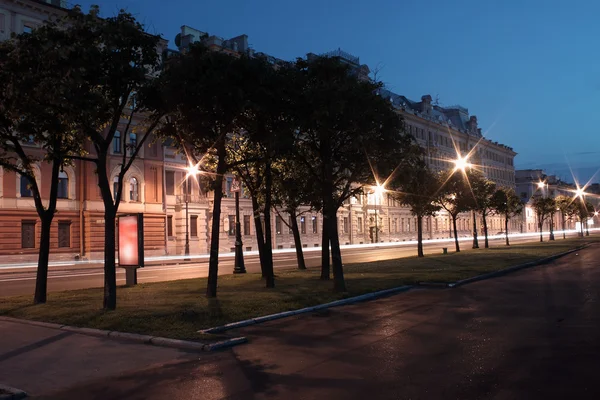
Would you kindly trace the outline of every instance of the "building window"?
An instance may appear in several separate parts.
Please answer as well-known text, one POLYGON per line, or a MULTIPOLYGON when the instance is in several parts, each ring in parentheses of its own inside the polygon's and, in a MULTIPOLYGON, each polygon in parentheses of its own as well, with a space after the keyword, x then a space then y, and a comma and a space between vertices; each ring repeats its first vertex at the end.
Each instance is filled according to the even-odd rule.
POLYGON ((361 217, 357 217, 357 227, 358 233, 362 233, 363 231, 363 218, 361 217))
POLYGON ((119 184, 119 177, 117 176, 115 176, 113 180, 113 197, 116 202, 118 192, 119 184))
POLYGON ((139 184, 137 178, 133 177, 130 180, 130 201, 137 202, 139 201, 139 184))
POLYGON ((304 216, 300 218, 300 224, 301 234, 306 234, 306 225, 305 218, 304 216))
POLYGON ((292 230, 292 218, 290 215, 288 222, 289 223, 288 230, 288 234, 292 234, 293 233, 292 230))
POLYGON ((35 221, 22 221, 21 230, 22 248, 35 248, 35 221))
POLYGON ((317 218, 316 216, 312 216, 312 232, 313 234, 317 234, 318 232, 318 223, 317 218))
POLYGON ((169 215, 168 217, 167 215, 167 235, 168 237, 172 237, 173 235, 173 216, 169 215))
POLYGON ((71 223, 70 221, 58 222, 58 248, 71 248, 70 232, 71 228, 71 223))
POLYGON ((349 229, 349 221, 348 217, 344 217, 343 220, 343 231, 344 233, 348 233, 349 229))
POLYGON ((191 215, 190 218, 190 236, 193 237, 198 237, 198 216, 196 215, 191 215))
POLYGON ((33 27, 32 27, 28 25, 24 25, 23 28, 23 33, 26 34, 30 34, 32 33, 33 27))
POLYGON ((234 236, 235 234, 235 215, 229 215, 228 218, 229 222, 228 231, 228 235, 230 236, 234 236))
POLYGON ((251 225, 250 220, 250 216, 249 215, 245 215, 243 216, 244 228, 244 235, 250 235, 250 227, 251 225))
POLYGON ((282 233, 282 220, 280 216, 276 216, 275 225, 276 234, 279 235, 283 234, 282 233))
POLYGON ((20 193, 21 197, 33 197, 32 185, 30 180, 27 176, 22 175, 20 179, 20 193))
POLYGON ((129 141, 130 151, 129 150, 130 157, 134 153, 137 147, 137 134, 135 133, 130 133, 129 137, 129 141))
POLYGON ((225 197, 229 197, 228 198, 232 197, 231 189, 232 187, 233 182, 233 178, 231 177, 227 177, 226 180, 226 193, 225 197))
POLYGON ((175 172, 173 171, 166 171, 165 174, 165 183, 166 195, 174 195, 175 193, 175 172))
POLYGON ((113 153, 120 154, 122 150, 121 149, 122 144, 121 139, 121 134, 119 131, 115 131, 113 138, 113 153))
POLYGON ((58 181, 58 187, 57 196, 58 198, 67 199, 68 197, 68 185, 69 181, 68 176, 64 171, 60 171, 62 172, 59 172, 58 181))

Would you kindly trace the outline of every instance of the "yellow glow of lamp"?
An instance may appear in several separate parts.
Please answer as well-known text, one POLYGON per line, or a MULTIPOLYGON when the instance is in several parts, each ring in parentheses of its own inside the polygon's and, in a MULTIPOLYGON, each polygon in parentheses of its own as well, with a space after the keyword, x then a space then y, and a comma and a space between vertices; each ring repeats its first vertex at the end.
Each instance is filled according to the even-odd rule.
POLYGON ((455 165, 455 171, 458 170, 465 171, 466 168, 471 166, 472 165, 468 162, 467 157, 460 157, 460 156, 455 160, 453 161, 455 165))
POLYGON ((376 195, 376 196, 380 197, 385 192, 385 188, 384 186, 377 183, 378 184, 374 187, 374 191, 376 195))
POLYGON ((537 183, 538 188, 543 189, 545 185, 546 184, 542 181, 541 181, 537 183))

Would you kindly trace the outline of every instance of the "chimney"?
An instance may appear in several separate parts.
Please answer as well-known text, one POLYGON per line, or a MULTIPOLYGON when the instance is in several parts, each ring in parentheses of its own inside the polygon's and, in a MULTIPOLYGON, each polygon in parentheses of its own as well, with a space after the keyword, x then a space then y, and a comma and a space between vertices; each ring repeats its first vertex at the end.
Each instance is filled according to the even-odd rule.
POLYGON ((431 103, 433 98, 429 95, 423 95, 421 98, 421 112, 427 115, 431 113, 432 107, 431 103))
POLYGON ((473 133, 478 133, 477 118, 474 114, 473 117, 472 115, 467 123, 467 126, 470 132, 473 133))

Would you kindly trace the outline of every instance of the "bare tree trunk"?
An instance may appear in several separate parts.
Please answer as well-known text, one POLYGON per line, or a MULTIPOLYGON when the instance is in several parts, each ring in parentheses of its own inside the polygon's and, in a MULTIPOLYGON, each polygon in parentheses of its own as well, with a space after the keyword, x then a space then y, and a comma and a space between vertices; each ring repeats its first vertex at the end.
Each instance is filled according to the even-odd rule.
POLYGON ((540 233, 540 242, 543 242, 543 221, 538 224, 539 225, 540 233))
POLYGON ((566 226, 565 217, 564 213, 561 212, 562 225, 563 235, 563 239, 566 239, 566 226))
POLYGON ((60 161, 54 160, 52 164, 52 169, 50 197, 47 209, 44 210, 40 191, 36 184, 36 193, 33 194, 38 197, 36 200, 36 209, 41 221, 41 225, 40 246, 38 260, 38 265, 36 273, 36 283, 34 295, 34 304, 46 303, 47 299, 47 290, 48 268, 50 248, 51 225, 56 211, 56 203, 58 187, 58 179, 60 167, 60 161))
POLYGON ((338 232, 337 221, 336 215, 337 211, 331 204, 327 207, 330 218, 328 220, 329 226, 329 235, 331 244, 332 266, 334 281, 334 291, 339 292, 345 292, 346 288, 344 276, 338 232))
POLYGON ((421 215, 417 215, 417 226, 418 252, 418 257, 424 257, 423 246, 423 238, 422 225, 422 221, 423 217, 421 215))
POLYGON ((259 253, 259 257, 262 277, 265 278, 267 275, 265 269, 264 250, 265 246, 264 237, 264 233, 262 227, 261 214, 259 205, 257 200, 255 196, 252 196, 253 217, 255 225, 255 235, 257 240, 257 244, 259 253))
POLYGON ((509 220, 507 216, 505 219, 505 232, 506 246, 510 246, 508 234, 508 222, 509 220))
POLYGON ((489 248, 488 232, 487 219, 485 213, 483 213, 482 216, 483 225, 484 233, 484 246, 485 248, 489 248))
POLYGON ((477 222, 477 217, 475 212, 472 213, 473 219, 473 244, 472 248, 474 249, 478 249, 479 247, 478 241, 477 222))
POLYGON ((47 285, 48 269, 50 246, 50 242, 51 226, 53 218, 53 214, 44 214, 41 218, 41 228, 40 245, 36 278, 36 282, 34 298, 34 304, 46 303, 47 299, 47 285))
POLYGON ((455 215, 453 215, 452 218, 454 235, 455 243, 455 248, 456 252, 460 252, 460 248, 459 243, 457 232, 457 225, 456 221, 457 219, 455 215))
POLYGON ((110 310, 115 310, 117 301, 116 294, 116 261, 115 257, 116 245, 116 208, 113 206, 108 209, 105 208, 104 226, 105 230, 104 241, 104 293, 103 308, 110 310))
POLYGON ((223 176, 227 171, 225 158, 226 154, 225 146, 222 140, 217 146, 217 154, 218 158, 216 174, 214 185, 214 197, 211 235, 211 239, 208 278, 206 293, 206 298, 215 298, 217 295, 218 265, 219 251, 220 221, 221 211, 221 206, 223 194, 223 176))
POLYGON ((329 245, 330 241, 329 230, 329 225, 328 216, 323 209, 323 220, 322 237, 321 268, 321 280, 330 280, 330 258, 329 245))
POLYGON ((305 259, 304 261, 303 251, 299 229, 297 221, 297 216, 295 210, 290 212, 291 219, 291 227, 294 239, 296 254, 297 257, 298 269, 302 270, 306 270, 305 259))
POLYGON ((271 209, 272 179, 271 163, 267 160, 265 167, 265 209, 264 213, 265 225, 265 234, 264 255, 266 279, 266 288, 275 288, 275 280, 273 260, 272 247, 271 209))

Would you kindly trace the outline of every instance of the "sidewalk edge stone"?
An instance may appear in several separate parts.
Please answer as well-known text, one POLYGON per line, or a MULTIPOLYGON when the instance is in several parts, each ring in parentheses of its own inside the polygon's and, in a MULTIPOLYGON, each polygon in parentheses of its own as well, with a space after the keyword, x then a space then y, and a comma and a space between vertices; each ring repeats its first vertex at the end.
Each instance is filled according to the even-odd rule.
POLYGON ((16 388, 11 387, 6 385, 0 384, 0 389, 6 392, 8 392, 8 394, 0 394, 0 400, 17 400, 22 399, 28 397, 28 395, 26 392, 16 388))
POLYGON ((589 246, 589 243, 576 248, 560 253, 538 260, 506 268, 501 270, 480 275, 447 284, 447 288, 455 288, 470 283, 485 280, 504 275, 523 269, 545 264, 567 255, 581 250, 589 246))
MULTIPOLYGON (((186 350, 199 351, 212 351, 227 347, 230 347, 247 342, 247 338, 243 337, 237 337, 213 343, 209 343, 196 341, 191 341, 139 334, 124 332, 95 329, 96 328, 86 328, 50 323, 29 320, 3 316, 0 316, 0 321, 4 321, 60 330, 88 336, 101 337, 116 340, 123 340, 141 343, 142 344, 186 350)), ((1 395, 0 400, 6 400, 1 395)), ((249 325, 256 323, 252 321, 249 325)))
POLYGON ((202 333, 220 333, 229 330, 279 319, 320 310, 354 303, 378 298, 393 294, 404 292, 415 287, 411 285, 406 285, 398 287, 365 294, 314 306, 263 316, 236 322, 199 331, 202 333))

